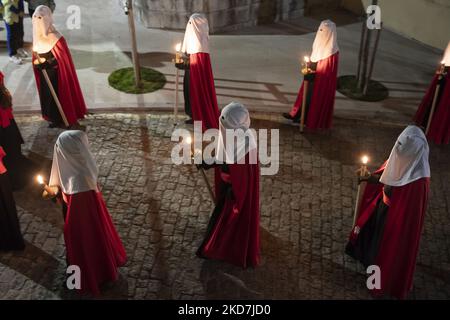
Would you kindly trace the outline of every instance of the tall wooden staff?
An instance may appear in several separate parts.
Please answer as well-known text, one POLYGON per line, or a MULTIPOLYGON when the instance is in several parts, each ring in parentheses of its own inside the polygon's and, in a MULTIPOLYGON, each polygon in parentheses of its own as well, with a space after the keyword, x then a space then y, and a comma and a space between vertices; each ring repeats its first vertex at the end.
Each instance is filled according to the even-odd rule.
POLYGON ((427 124, 426 131, 425 135, 428 135, 434 115, 436 108, 440 91, 441 83, 446 73, 445 72, 445 63, 442 63, 441 66, 440 70, 438 72, 439 75, 437 84, 434 95, 431 109, 427 124))
POLYGON ((304 76, 303 89, 303 94, 300 124, 300 132, 302 133, 304 132, 307 103, 307 98, 309 86, 309 81, 307 76, 313 72, 310 68, 310 59, 307 55, 304 59, 304 68, 302 68, 302 72, 304 76))
MULTIPOLYGON (((362 199, 363 193, 363 188, 364 190, 362 183, 364 182, 362 182, 358 184, 358 188, 357 192, 355 208, 354 207, 353 227, 355 227, 357 219, 359 215, 359 210, 362 199)), ((368 172, 367 167, 367 163, 369 162, 369 158, 367 156, 363 156, 362 159, 362 165, 360 169, 359 177, 362 178, 366 176, 368 172)))
MULTIPOLYGON (((44 78, 50 90, 52 96, 56 104, 62 119, 64 123, 67 128, 70 126, 59 99, 49 77, 46 69, 42 69, 42 72, 44 76, 44 78)), ((45 62, 45 59, 42 59, 37 51, 35 51, 37 58, 39 64, 45 62)))
MULTIPOLYGON (((204 169, 200 167, 199 170, 207 188, 210 196, 213 203, 216 203, 216 199, 215 198, 214 193, 207 177, 206 173, 204 169)), ((191 153, 191 157, 194 158, 195 156, 194 151, 193 153, 192 148, 193 142, 191 137, 187 137, 187 142, 190 146, 191 153)))
MULTIPOLYGON (((174 117, 175 125, 178 121, 178 117, 179 97, 179 82, 180 72, 178 68, 176 66, 175 92, 175 98, 174 113, 174 117)), ((176 54, 175 61, 174 59, 175 64, 179 64, 184 62, 182 57, 181 50, 181 43, 180 43, 176 45, 176 54)))

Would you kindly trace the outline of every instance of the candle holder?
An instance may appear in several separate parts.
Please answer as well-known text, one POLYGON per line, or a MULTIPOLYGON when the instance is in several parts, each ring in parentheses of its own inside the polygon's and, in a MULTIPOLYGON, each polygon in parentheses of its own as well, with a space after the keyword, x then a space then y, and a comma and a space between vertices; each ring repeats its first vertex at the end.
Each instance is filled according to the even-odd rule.
POLYGON ((359 216, 359 209, 362 199, 363 192, 363 188, 361 184, 362 182, 362 178, 364 178, 368 175, 370 174, 368 170, 367 165, 369 161, 369 157, 367 156, 363 156, 361 160, 362 165, 361 166, 359 170, 358 181, 358 187, 357 191, 355 209, 354 207, 353 227, 357 226, 356 225, 356 223, 359 216))
POLYGON ((309 57, 307 56, 305 56, 302 64, 301 73, 305 76, 314 73, 314 70, 312 70, 311 65, 311 61, 309 57))

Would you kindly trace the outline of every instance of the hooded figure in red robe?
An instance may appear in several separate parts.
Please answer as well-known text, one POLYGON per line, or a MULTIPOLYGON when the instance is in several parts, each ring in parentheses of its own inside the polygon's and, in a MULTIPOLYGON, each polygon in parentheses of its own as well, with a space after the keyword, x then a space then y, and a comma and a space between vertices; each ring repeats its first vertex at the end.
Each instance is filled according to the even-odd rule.
POLYGON ((33 163, 22 154, 21 146, 24 142, 21 134, 13 115, 12 104, 12 97, 9 91, 4 84, 4 75, 0 71, 0 145, 4 150, 6 154, 3 160, 3 163, 7 169, 8 173, 13 189, 16 190, 21 188, 31 181, 31 171, 34 167, 33 163))
POLYGON ((6 155, 2 147, 0 145, 0 251, 23 250, 25 247, 24 241, 21 233, 19 220, 17 214, 17 212, 10 181, 8 176, 8 172, 3 163, 3 159, 6 155))
POLYGON ((181 51, 189 55, 189 82, 188 86, 189 96, 189 103, 191 110, 193 121, 202 121, 203 130, 214 128, 218 130, 218 121, 219 113, 213 75, 210 58, 209 49, 209 31, 208 20, 203 15, 196 13, 191 16, 187 25, 184 39, 181 51))
MULTIPOLYGON (((331 128, 334 109, 339 58, 339 48, 337 42, 337 35, 336 26, 331 20, 324 20, 321 24, 317 32, 313 47, 312 54, 310 58, 311 62, 310 68, 315 72, 311 75, 305 76, 305 81, 309 81, 306 103, 305 118, 305 123, 306 127, 312 130, 317 129, 327 129, 331 128)), ((297 123, 300 122, 301 113, 303 101, 304 87, 303 82, 294 106, 290 113, 283 114, 284 117, 297 123)))
POLYGON ((243 268, 255 267, 259 264, 260 256, 259 222, 260 218, 259 193, 259 181, 260 173, 257 155, 257 146, 255 136, 250 127, 250 117, 246 108, 238 103, 232 103, 223 109, 220 118, 220 129, 217 153, 214 167, 219 167, 220 182, 217 186, 216 206, 209 223, 206 236, 197 253, 200 257, 225 261, 243 268))
POLYGON ((100 293, 100 285, 109 281, 114 281, 118 279, 118 268, 124 265, 126 261, 126 253, 106 206, 98 185, 98 170, 93 156, 89 149, 88 137, 83 131, 66 131, 60 135, 55 145, 51 175, 49 184, 54 194, 58 194, 63 203, 63 207, 65 218, 64 237, 66 245, 68 265, 78 265, 81 270, 81 292, 96 295, 100 293))
POLYGON ((351 233, 349 242, 346 249, 346 253, 363 263, 367 267, 373 265, 379 266, 381 273, 381 288, 371 291, 376 296, 389 296, 404 300, 412 289, 417 254, 427 206, 430 182, 429 149, 426 137, 420 128, 416 126, 408 126, 399 137, 388 160, 384 165, 368 178, 368 183, 361 204, 356 224, 351 233))
POLYGON ((55 100, 52 95, 49 87, 44 77, 43 70, 46 70, 50 80, 62 106, 65 115, 70 126, 77 124, 79 119, 83 119, 87 113, 87 109, 85 103, 71 55, 65 39, 53 26, 53 20, 52 11, 46 6, 41 5, 37 7, 32 18, 33 28, 33 63, 36 82, 40 98, 42 115, 44 119, 50 122, 50 127, 65 127, 63 120, 55 100), (38 59, 37 53, 41 59, 38 59))
POLYGON ((442 61, 440 70, 436 73, 430 86, 414 118, 416 124, 425 128, 427 127, 438 83, 440 86, 435 107, 427 137, 437 144, 450 144, 450 42, 449 42, 442 61), (440 73, 442 70, 445 72, 441 77, 440 73))

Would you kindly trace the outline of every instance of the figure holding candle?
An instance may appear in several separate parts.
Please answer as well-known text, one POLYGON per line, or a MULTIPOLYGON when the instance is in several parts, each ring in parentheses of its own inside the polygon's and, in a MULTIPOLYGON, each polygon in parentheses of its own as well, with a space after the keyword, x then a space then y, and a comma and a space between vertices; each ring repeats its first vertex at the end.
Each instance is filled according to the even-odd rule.
POLYGON ((408 126, 398 138, 387 162, 375 172, 364 179, 368 181, 359 209, 359 214, 350 236, 349 242, 346 249, 346 253, 358 260, 365 266, 376 265, 380 267, 381 273, 381 289, 371 292, 376 296, 390 296, 402 299, 406 298, 412 288, 414 272, 419 245, 428 199, 430 180, 430 169, 428 160, 429 150, 427 140, 421 129, 416 126, 408 126))
POLYGON ((46 6, 39 6, 36 9, 32 18, 33 28, 33 64, 36 82, 40 98, 42 115, 44 119, 50 122, 49 127, 66 127, 64 117, 66 118, 69 126, 78 124, 78 119, 83 119, 87 112, 87 110, 71 55, 65 39, 53 26, 53 18, 51 10, 46 6), (45 70, 51 83, 48 83, 44 71, 45 70), (57 99, 53 96, 53 91, 56 93, 57 99), (59 109, 58 103, 62 108, 62 113, 59 109))
POLYGON ((313 45, 312 55, 307 63, 307 69, 303 68, 305 77, 294 106, 290 113, 283 114, 284 117, 297 123, 301 121, 302 109, 304 113, 304 122, 307 128, 312 129, 327 129, 331 128, 334 109, 335 95, 337 83, 337 77, 339 58, 339 48, 337 42, 337 37, 336 26, 331 20, 326 20, 321 23, 313 45), (304 103, 307 108, 302 108, 304 103))
POLYGON ((189 55, 189 81, 185 81, 185 91, 189 92, 189 103, 192 110, 192 120, 202 122, 203 131, 213 128, 218 129, 218 121, 219 113, 213 75, 211 66, 209 46, 209 31, 208 20, 201 14, 196 13, 191 16, 187 25, 184 39, 182 47, 182 52, 189 55))
POLYGON ((0 147, 0 251, 23 250, 25 246, 21 231, 11 185, 7 170, 3 163, 3 159, 6 155, 2 147, 0 147))
POLYGON ((118 268, 124 265, 126 261, 126 254, 124 248, 107 209, 98 185, 98 169, 89 147, 87 136, 83 131, 65 131, 59 137, 55 145, 49 188, 45 186, 44 197, 58 197, 65 205, 63 207, 65 219, 64 232, 68 264, 80 266, 82 273, 82 292, 96 295, 100 293, 99 285, 108 281, 114 281, 118 279, 118 268), (52 194, 48 195, 49 189, 52 194))
POLYGON ((255 267, 259 264, 260 256, 259 221, 260 217, 259 204, 259 180, 260 172, 257 157, 257 148, 256 139, 250 128, 250 117, 246 108, 238 103, 231 103, 223 109, 220 119, 220 130, 218 148, 215 164, 209 166, 205 164, 201 167, 208 168, 213 167, 218 168, 220 182, 216 186, 216 205, 208 226, 206 236, 197 253, 199 257, 225 261, 243 268, 255 267), (240 129, 248 139, 238 139, 234 149, 229 148, 227 142, 227 131, 235 132, 240 129))
POLYGON ((440 66, 436 73, 430 86, 416 114, 414 119, 417 125, 425 128, 427 137, 437 144, 450 144, 450 69, 450 42, 449 42, 440 66))

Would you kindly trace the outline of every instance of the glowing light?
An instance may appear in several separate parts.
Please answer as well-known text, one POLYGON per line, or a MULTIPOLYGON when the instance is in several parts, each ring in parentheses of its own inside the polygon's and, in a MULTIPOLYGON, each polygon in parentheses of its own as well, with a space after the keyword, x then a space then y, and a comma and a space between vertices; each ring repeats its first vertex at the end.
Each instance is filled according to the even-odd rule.
POLYGON ((186 143, 188 144, 192 144, 192 139, 189 135, 186 139, 186 143))
POLYGON ((180 43, 178 43, 175 47, 176 51, 179 52, 180 52, 182 44, 180 43))
POLYGON ((305 62, 308 63, 310 62, 310 58, 307 56, 305 56, 304 59, 305 62))
POLYGON ((37 178, 36 177, 38 183, 42 185, 44 184, 44 178, 40 175, 38 175, 37 178))
POLYGON ((369 160, 368 156, 363 156, 361 162, 362 160, 362 162, 365 166, 369 161, 369 160))

